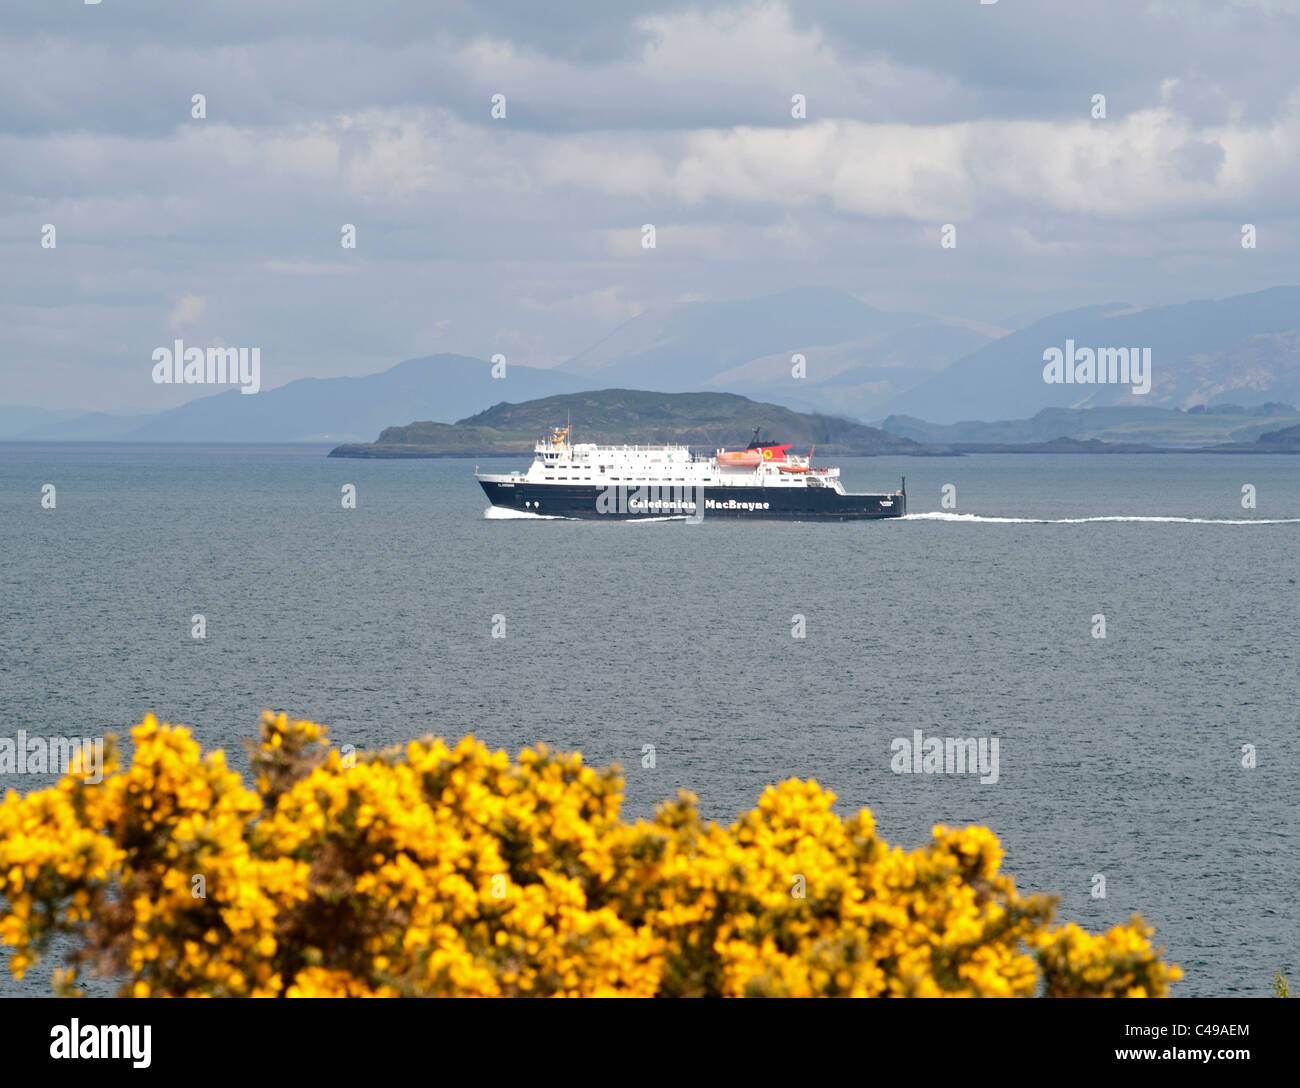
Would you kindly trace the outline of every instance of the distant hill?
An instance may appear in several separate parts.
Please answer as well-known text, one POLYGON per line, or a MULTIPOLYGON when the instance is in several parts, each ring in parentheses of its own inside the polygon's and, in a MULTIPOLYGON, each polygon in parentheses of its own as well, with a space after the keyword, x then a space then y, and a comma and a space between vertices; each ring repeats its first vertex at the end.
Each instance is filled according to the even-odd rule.
POLYGON ((153 416, 118 417, 96 414, 44 424, 14 436, 29 440, 71 441, 108 440, 152 442, 283 442, 360 440, 375 434, 394 419, 418 416, 448 423, 509 395, 521 400, 584 387, 584 380, 557 372, 508 364, 504 379, 492 379, 490 362, 464 356, 443 354, 404 361, 381 373, 354 378, 302 379, 249 396, 234 389, 201 398, 153 416))
POLYGON ((1016 454, 1035 453, 1064 454, 1127 454, 1131 453, 1156 454, 1179 452, 1200 452, 1199 450, 1183 451, 1151 446, 1143 443, 1121 443, 1105 442, 1095 438, 1085 440, 1061 437, 1049 441, 1014 443, 957 443, 950 448, 957 454, 978 453, 1012 453, 1016 454))
POLYGON ((974 419, 1027 418, 1045 407, 1074 408, 1113 406, 1185 408, 1229 402, 1249 406, 1270 402, 1300 403, 1300 287, 1285 286, 1216 301, 1198 300, 1178 305, 1139 309, 1122 304, 1087 308, 1053 315, 983 346, 930 379, 888 402, 888 412, 945 423, 974 419), (1151 348, 1152 354, 1152 388, 1146 395, 1133 395, 1129 386, 1109 385, 1047 384, 1043 379, 1043 352, 1050 347, 1063 348, 1068 338, 1079 347, 1151 348))
POLYGON ((1105 407, 1184 409, 1230 403, 1250 408, 1271 402, 1300 403, 1300 287, 1284 286, 1234 297, 1147 308, 1121 303, 1088 306, 1052 314, 1014 331, 918 314, 881 311, 833 288, 801 288, 754 300, 687 303, 641 314, 562 366, 565 370, 612 385, 667 391, 719 389, 802 410, 866 420, 903 415, 949 425, 960 420, 1006 420, 1032 417, 1044 408, 1071 410, 1105 407), (1044 383, 1044 350, 1064 348, 1068 339, 1081 348, 1151 348, 1153 385, 1148 393, 1136 396, 1128 385, 1044 383), (794 354, 802 355, 806 377, 791 375, 794 354))
POLYGON ((753 426, 761 426, 765 440, 793 444, 799 449, 816 445, 818 453, 848 455, 938 452, 912 441, 863 424, 819 414, 800 413, 779 405, 759 403, 739 395, 719 393, 666 394, 628 389, 611 389, 547 397, 519 404, 502 403, 460 421, 453 427, 425 422, 385 428, 375 443, 346 445, 331 451, 331 456, 389 457, 480 455, 530 452, 537 439, 552 427, 571 421, 573 441, 603 444, 645 444, 680 443, 707 452, 721 447, 742 448, 751 440, 753 426))
POLYGON ((883 430, 924 443, 973 444, 1042 443, 1064 438, 1085 441, 1095 439, 1117 443, 1139 443, 1158 447, 1193 448, 1224 442, 1254 442, 1260 435, 1288 424, 1300 423, 1300 411, 1290 405, 1271 403, 1252 408, 1229 405, 1195 409, 1185 412, 1175 409, 1135 407, 1106 407, 1083 409, 1046 408, 1027 419, 992 422, 965 421, 951 424, 937 424, 906 416, 889 416, 880 424, 883 430))
POLYGON ((792 376, 792 352, 786 351, 762 357, 708 379, 707 387, 742 393, 751 397, 799 408, 866 420, 877 416, 883 405, 941 372, 951 363, 989 342, 989 335, 969 328, 933 322, 844 343, 803 345, 798 353, 804 357, 807 376, 798 380, 792 376))
POLYGON ((34 424, 30 423, 11 437, 26 441, 131 441, 128 436, 156 417, 148 414, 132 415, 116 415, 99 412, 90 412, 34 424))
POLYGON ((53 411, 26 406, 0 406, 0 441, 15 439, 34 428, 57 423, 80 414, 69 411, 53 411))
POLYGON ((613 385, 669 392, 717 389, 799 409, 865 418, 891 397, 917 386, 953 362, 987 343, 995 333, 921 314, 883 311, 867 305, 840 290, 805 286, 758 299, 718 302, 688 302, 646 312, 624 323, 601 341, 563 364, 562 370, 613 385), (793 354, 802 354, 807 376, 795 379, 791 372, 793 354))
POLYGON ((1245 442, 1222 445, 1208 448, 1204 452, 1289 454, 1300 454, 1300 425, 1293 426, 1261 435, 1252 443, 1245 442))
POLYGON ((1261 436, 1256 440, 1256 445, 1261 447, 1288 448, 1300 451, 1300 424, 1261 436))
POLYGON ((813 344, 832 344, 890 333, 930 320, 921 315, 884 312, 862 303, 842 291, 820 288, 797 288, 763 298, 721 302, 691 302, 646 312, 628 321, 598 343, 568 361, 562 368, 571 373, 617 380, 639 387, 647 383, 668 392, 668 386, 696 387, 720 373, 760 357, 813 344))
POLYGON ((1085 307, 1051 315, 1015 331, 920 314, 880 311, 837 289, 807 286, 759 299, 681 303, 634 317, 556 370, 509 365, 505 381, 493 380, 487 361, 449 354, 407 360, 380 374, 356 378, 303 379, 247 397, 233 388, 155 415, 119 416, 91 413, 70 418, 29 409, 0 409, 0 439, 182 442, 365 441, 398 418, 450 424, 506 400, 513 404, 596 388, 640 389, 665 393, 728 392, 799 413, 867 422, 889 417, 897 433, 916 438, 915 427, 997 419, 999 429, 976 435, 944 435, 943 441, 996 443, 1100 438, 1160 445, 1252 442, 1263 430, 1290 424, 1291 418, 1246 418, 1255 409, 1278 403, 1300 404, 1300 288, 1290 285, 1226 299, 1140 309, 1124 304, 1085 307), (1044 349, 1063 348, 1068 339, 1078 347, 1151 348, 1152 391, 1136 397, 1126 385, 1047 384, 1042 379, 1044 349), (1140 412, 1225 406, 1242 405, 1242 419, 1180 420, 1140 412), (1129 408, 1136 414, 1096 427, 1102 417, 1042 416, 1038 413, 1129 408), (802 355, 805 378, 791 375, 792 355, 802 355))

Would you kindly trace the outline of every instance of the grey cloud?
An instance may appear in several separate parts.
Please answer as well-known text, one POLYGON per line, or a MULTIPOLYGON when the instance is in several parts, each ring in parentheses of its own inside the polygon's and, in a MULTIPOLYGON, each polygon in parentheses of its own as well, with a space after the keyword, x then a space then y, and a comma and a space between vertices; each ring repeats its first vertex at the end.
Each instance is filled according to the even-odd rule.
POLYGON ((9 0, 0 50, 0 318, 5 324, 2 401, 60 407, 159 410, 191 391, 148 383, 149 350, 177 336, 262 346, 267 387, 300 377, 369 373, 406 358, 444 350, 546 365, 571 357, 605 335, 633 308, 662 306, 686 296, 745 299, 808 283, 842 288, 880 307, 984 320, 1126 298, 1146 304, 1239 293, 1290 280, 1299 237, 1292 172, 1239 182, 1240 202, 1195 203, 1176 187, 1137 208, 1093 199, 1087 187, 1106 174, 1072 170, 1074 148, 1043 160, 996 126, 1007 119, 1040 120, 1059 136, 1065 122, 1086 118, 1091 93, 1107 93, 1110 116, 1100 138, 1120 138, 1124 117, 1163 105, 1185 135, 1160 164, 1171 183, 1220 183, 1285 112, 1295 84, 1296 19, 1256 8, 1186 4, 856 3, 813 0, 784 9, 720 4, 507 4, 229 0, 217 5, 105 0, 100 6, 9 0), (816 188, 833 147, 793 154, 776 140, 744 157, 716 137, 804 130, 788 114, 792 92, 808 94, 810 127, 828 119, 893 125, 909 140, 943 142, 942 127, 973 120, 990 125, 986 142, 900 167, 896 188, 922 209, 853 199, 890 181, 889 133, 880 127, 840 187, 816 188), (1260 222, 1261 248, 1243 261, 1236 231, 1244 219, 1260 222), (647 221, 660 227, 659 249, 642 251, 637 231, 647 221), (957 221, 959 249, 939 248, 937 226, 957 221), (488 96, 508 94, 508 120, 490 120, 488 96), (208 95, 208 120, 189 119, 191 93, 208 95), (340 224, 357 224, 358 250, 340 249, 340 224), (185 295, 199 299, 178 331, 172 315, 185 295), (57 224, 58 250, 40 249, 40 226, 57 224), (662 43, 648 27, 677 27, 662 43))
POLYGON ((1213 182, 1226 158, 1224 148, 1216 142, 1192 140, 1182 145, 1172 153, 1180 177, 1189 181, 1213 182))
POLYGON ((1180 87, 1175 105, 1199 124, 1223 121, 1232 110, 1251 123, 1274 117, 1293 89, 1297 16, 1197 0, 1175 5, 1112 0, 1084 4, 960 3, 944 0, 867 5, 824 0, 789 5, 793 30, 825 40, 825 61, 800 65, 800 57, 755 58, 718 48, 696 72, 659 80, 641 64, 662 20, 689 17, 726 19, 739 10, 753 22, 771 16, 772 4, 535 4, 414 3, 408 0, 323 4, 306 0, 270 6, 256 0, 190 5, 161 0, 79 7, 18 0, 0 57, 0 127, 15 133, 85 128, 126 133, 162 133, 188 118, 190 93, 207 93, 213 119, 243 126, 305 122, 364 108, 442 108, 472 123, 489 124, 487 96, 498 91, 510 95, 512 127, 562 131, 770 124, 788 115, 790 92, 810 93, 812 116, 917 123, 1008 117, 1085 116, 1092 93, 1106 93, 1114 116, 1159 104, 1171 79, 1180 87))

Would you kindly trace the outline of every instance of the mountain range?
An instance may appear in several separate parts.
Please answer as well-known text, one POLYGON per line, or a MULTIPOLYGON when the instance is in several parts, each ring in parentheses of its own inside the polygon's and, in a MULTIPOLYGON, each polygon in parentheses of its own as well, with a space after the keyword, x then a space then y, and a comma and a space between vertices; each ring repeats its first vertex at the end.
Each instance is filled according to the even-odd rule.
POLYGON ((1300 454, 1300 422, 1278 429, 1278 422, 1299 419, 1300 414, 1288 408, 1279 415, 1277 406, 1182 413, 1159 409, 1090 409, 1069 413, 1047 408, 1032 420, 995 424, 921 425, 921 440, 833 416, 797 412, 780 405, 753 401, 737 394, 703 393, 663 394, 622 388, 551 396, 519 404, 503 403, 452 424, 426 420, 383 429, 376 442, 345 444, 330 450, 330 457, 395 458, 526 455, 558 419, 572 426, 571 440, 602 445, 685 445, 702 454, 720 448, 741 449, 750 439, 754 420, 763 420, 764 441, 817 449, 824 455, 875 455, 948 456, 977 452, 1113 453, 1211 452, 1300 454), (1146 426, 1177 434, 1176 423, 1181 418, 1213 417, 1218 422, 1206 431, 1215 441, 1175 446, 1130 440, 1120 421, 1113 421, 1114 438, 1045 437, 1063 425, 1086 430, 1106 427, 1106 419, 1136 414, 1146 416, 1146 426), (927 429, 946 441, 924 441, 927 429), (1225 434, 1235 436, 1232 442, 1217 441, 1225 434))
POLYGON ((618 327, 610 335, 564 364, 564 370, 594 379, 601 386, 615 385, 661 391, 724 390, 808 410, 827 411, 862 420, 888 400, 929 380, 947 366, 1007 331, 972 327, 923 315, 879 310, 835 289, 797 288, 759 299, 717 303, 690 302, 641 314, 618 327), (801 367, 804 376, 793 377, 794 368, 801 367))
POLYGON ((965 421, 952 424, 936 424, 906 416, 889 416, 879 425, 886 431, 923 443, 945 445, 1042 443, 1061 438, 1191 449, 1226 443, 1252 443, 1265 434, 1300 423, 1300 412, 1290 405, 1271 403, 1250 408, 1233 405, 1199 406, 1188 411, 1154 407, 1044 408, 1028 419, 989 422, 965 421))
POLYGON ((157 415, 113 416, 98 413, 40 423, 35 428, 0 430, 0 438, 30 441, 260 442, 365 441, 396 421, 420 418, 453 421, 506 398, 524 400, 586 388, 586 381, 558 371, 508 365, 503 378, 492 378, 492 364, 465 356, 443 354, 408 360, 376 375, 300 380, 249 396, 234 389, 197 399, 157 415))
MULTIPOLYGON (((862 422, 905 419, 905 427, 987 420, 1029 420, 1045 409, 1073 412, 1096 408, 1176 411, 1233 404, 1246 409, 1300 403, 1300 287, 1282 286, 1235 297, 1145 308, 1119 303, 1067 310, 1013 329, 921 314, 879 310, 833 288, 801 287, 756 300, 689 302, 643 312, 555 369, 509 365, 504 377, 494 378, 488 361, 448 353, 408 360, 380 373, 359 377, 301 379, 250 397, 233 388, 154 415, 75 414, 16 407, 0 408, 0 439, 32 441, 253 442, 282 441, 367 441, 385 427, 417 419, 450 424, 501 403, 519 403, 564 393, 616 388, 662 392, 732 392, 765 403, 862 422), (1095 350, 1113 347, 1151 349, 1151 389, 1141 396, 1118 384, 1049 384, 1043 380, 1044 352, 1071 344, 1095 350)), ((1255 436, 1227 434, 1233 441, 1255 436)))
POLYGON ((1250 406, 1271 402, 1300 403, 1300 287, 1279 287, 1217 301, 1204 300, 1140 310, 1126 305, 1095 306, 1053 315, 976 349, 937 375, 890 400, 890 413, 918 416, 934 422, 1030 416, 1045 407, 1076 408, 1115 406, 1181 408, 1228 403, 1250 406), (1049 384, 1044 381, 1044 352, 1052 348, 1065 349, 1067 340, 1095 351, 1104 348, 1151 349, 1151 388, 1147 394, 1133 394, 1131 384, 1049 384))

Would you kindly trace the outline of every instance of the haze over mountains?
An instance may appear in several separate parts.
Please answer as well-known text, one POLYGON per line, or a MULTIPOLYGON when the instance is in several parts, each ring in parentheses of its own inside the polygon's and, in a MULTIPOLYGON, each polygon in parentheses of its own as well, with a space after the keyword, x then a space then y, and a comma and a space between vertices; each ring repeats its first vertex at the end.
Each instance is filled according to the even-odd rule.
POLYGON ((967 419, 1014 419, 1030 416, 1045 407, 1076 408, 1118 405, 1187 409, 1196 405, 1232 403, 1247 407, 1272 402, 1300 404, 1300 287, 1280 287, 1218 301, 1198 300, 1179 305, 1142 309, 1121 305, 1095 306, 1051 316, 979 348, 944 372, 890 400, 889 411, 944 423, 967 419), (1151 348, 1152 378, 1150 393, 1137 395, 1126 385, 1047 384, 1043 379, 1044 351, 1052 346, 1064 349, 1068 338, 1079 347, 1151 348))
POLYGON ((76 416, 19 407, 0 408, 0 439, 84 441, 107 440, 172 442, 369 441, 385 427, 421 420, 451 423, 506 401, 513 404, 562 393, 614 388, 664 392, 725 391, 793 408, 870 423, 892 415, 936 424, 1027 419, 1044 410, 1126 406, 1184 411, 1198 405, 1300 404, 1300 287, 1286 286, 1229 298, 1142 309, 1120 303, 1059 312, 1016 330, 877 309, 833 288, 798 288, 760 299, 723 302, 689 302, 641 313, 555 370, 507 364, 505 378, 493 378, 490 362, 456 354, 407 360, 383 372, 355 378, 304 379, 248 397, 233 388, 154 415, 114 416, 95 413, 76 416), (1044 351, 1071 341, 1080 348, 1151 348, 1152 390, 1139 397, 1126 385, 1049 384, 1043 381, 1044 351), (792 376, 798 355, 805 377, 792 376))
MULTIPOLYGON (((246 442, 366 441, 397 421, 431 419, 452 422, 505 398, 525 400, 588 388, 582 379, 556 371, 509 365, 506 380, 492 379, 490 362, 446 354, 408 360, 378 374, 355 378, 303 379, 249 396, 234 389, 197 399, 157 415, 133 416, 84 415, 77 418, 43 422, 32 429, 0 431, 0 437, 39 441, 246 442)), ((13 421, 0 414, 0 426, 13 421)))
POLYGON ((1250 408, 1228 405, 1209 408, 1199 407, 1186 411, 1162 408, 1100 407, 1078 409, 1046 408, 1027 419, 988 422, 966 421, 953 424, 938 424, 901 415, 888 417, 879 425, 884 431, 922 443, 939 445, 1044 443, 1061 437, 1085 441, 1097 440, 1109 443, 1140 444, 1170 449, 1197 448, 1227 443, 1250 444, 1269 433, 1300 424, 1300 413, 1293 406, 1272 403, 1250 408))
POLYGON ((891 398, 926 381, 955 361, 1007 330, 980 330, 920 314, 886 312, 869 306, 844 293, 830 289, 802 288, 759 299, 722 303, 686 302, 666 311, 649 311, 627 321, 602 341, 565 363, 563 369, 599 381, 601 385, 666 391, 724 390, 809 410, 831 411, 862 420, 891 398), (794 355, 803 355, 805 378, 793 378, 794 355))

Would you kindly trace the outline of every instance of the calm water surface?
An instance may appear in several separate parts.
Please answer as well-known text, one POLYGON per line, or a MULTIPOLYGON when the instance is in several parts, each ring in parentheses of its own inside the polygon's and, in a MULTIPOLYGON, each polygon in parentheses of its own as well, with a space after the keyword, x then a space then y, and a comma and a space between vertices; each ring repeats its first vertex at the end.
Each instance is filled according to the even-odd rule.
MULTIPOLYGON (((124 733, 147 712, 192 726, 204 747, 224 747, 239 770, 263 707, 328 722, 336 742, 372 749, 428 733, 475 736, 511 751, 541 741, 627 768, 625 816, 645 816, 680 788, 696 792, 705 816, 727 822, 777 779, 811 776, 836 792, 842 814, 870 806, 884 839, 911 848, 926 842, 933 824, 987 824, 999 834, 1021 891, 1060 893, 1062 915, 1096 931, 1142 913, 1185 976, 1177 995, 1263 995, 1278 968, 1296 978, 1298 857, 1296 673, 1300 524, 1237 524, 1300 517, 1300 463, 1294 457, 994 455, 949 459, 841 459, 850 490, 891 489, 905 472, 914 519, 854 524, 621 523, 487 519, 471 462, 328 460, 322 447, 0 446, 0 736, 124 733), (969 775, 893 774, 890 741, 924 735, 999 738, 999 781, 988 785, 969 775), (1051 520, 1124 515, 1230 522, 1051 520), (942 486, 956 486, 957 513, 939 510, 942 486), (189 638, 193 613, 207 617, 206 642, 189 638), (57 486, 57 508, 41 509, 42 484, 57 486), (357 486, 357 509, 342 509, 340 487, 357 486), (1245 483, 1257 488, 1257 510, 1240 506, 1245 483), (656 768, 641 768, 642 745, 656 746, 656 768), (505 616, 507 638, 491 638, 492 616, 505 616), (1093 615, 1105 614, 1106 639, 1092 638, 1093 615), (1258 766, 1242 768, 1242 745, 1254 745, 1258 766), (1106 898, 1090 895, 1094 873, 1106 877, 1106 898), (791 638, 794 616, 804 616, 806 638, 791 638)), ((0 976, 0 994, 46 992, 49 963, 19 984, 0 976)), ((0 787, 29 791, 51 779, 11 775, 0 787)), ((486 472, 526 467, 519 459, 479 462, 486 472)))

